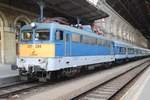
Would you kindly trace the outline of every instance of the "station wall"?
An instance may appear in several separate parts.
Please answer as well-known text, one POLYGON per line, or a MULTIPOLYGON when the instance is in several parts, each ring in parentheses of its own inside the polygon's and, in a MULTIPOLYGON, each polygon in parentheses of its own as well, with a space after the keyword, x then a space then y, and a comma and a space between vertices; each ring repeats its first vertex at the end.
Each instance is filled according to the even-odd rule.
POLYGON ((20 27, 26 24, 32 23, 31 22, 34 18, 35 20, 35 15, 32 13, 25 11, 22 10, 17 8, 6 6, 8 5, 4 5, 0 4, 0 63, 13 64, 17 63, 16 62, 17 52, 18 54, 17 49, 18 36, 20 27))
POLYGON ((106 33, 108 34, 103 34, 109 37, 115 39, 113 38, 117 39, 133 44, 134 44, 141 47, 148 48, 148 42, 147 40, 142 34, 139 30, 134 27, 122 17, 106 3, 105 0, 99 0, 96 5, 98 8, 103 10, 103 11, 108 13, 109 17, 104 18, 96 21, 97 25, 101 27, 102 30, 106 33))

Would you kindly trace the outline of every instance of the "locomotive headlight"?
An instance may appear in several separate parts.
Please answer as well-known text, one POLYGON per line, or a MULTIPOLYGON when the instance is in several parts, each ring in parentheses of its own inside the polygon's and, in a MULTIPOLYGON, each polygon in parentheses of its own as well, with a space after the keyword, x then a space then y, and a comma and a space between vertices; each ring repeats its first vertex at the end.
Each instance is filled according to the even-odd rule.
POLYGON ((38 62, 41 63, 45 63, 46 61, 46 59, 38 59, 38 62))
POLYGON ((30 24, 32 28, 35 28, 36 26, 36 22, 35 24, 34 22, 30 24))
POLYGON ((20 62, 24 63, 26 61, 24 59, 20 59, 20 62))

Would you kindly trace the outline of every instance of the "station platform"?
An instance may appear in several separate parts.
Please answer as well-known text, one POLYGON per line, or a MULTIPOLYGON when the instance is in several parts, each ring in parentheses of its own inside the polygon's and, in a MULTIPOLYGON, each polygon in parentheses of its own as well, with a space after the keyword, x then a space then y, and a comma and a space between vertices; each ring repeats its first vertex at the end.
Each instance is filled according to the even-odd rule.
POLYGON ((150 90, 150 65, 149 67, 135 83, 122 97, 120 100, 150 100, 150 94, 149 96, 150 90))
POLYGON ((11 69, 11 65, 7 64, 0 64, 0 85, 5 83, 12 82, 20 80, 19 79, 18 75, 19 75, 18 71, 14 70, 11 69))

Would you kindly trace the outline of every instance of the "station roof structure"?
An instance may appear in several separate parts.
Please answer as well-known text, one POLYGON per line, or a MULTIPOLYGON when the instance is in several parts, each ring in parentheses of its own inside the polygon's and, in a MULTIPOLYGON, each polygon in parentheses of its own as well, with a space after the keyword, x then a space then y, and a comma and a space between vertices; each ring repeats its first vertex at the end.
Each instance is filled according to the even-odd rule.
POLYGON ((116 11, 124 18, 135 27, 140 30, 147 39, 150 40, 150 0, 104 0, 116 11))
MULTIPOLYGON (((98 2, 105 1, 115 10, 124 18, 135 27, 140 30, 147 39, 150 40, 150 0, 45 0, 46 2, 46 6, 44 10, 45 13, 43 14, 47 17, 49 16, 54 17, 59 16, 64 17, 72 21, 72 22, 76 22, 76 17, 81 17, 82 19, 82 23, 87 24, 87 23, 91 23, 95 20, 102 18, 104 18, 110 16, 106 13, 108 12, 103 12, 103 11, 99 9, 93 4, 88 1, 94 1, 98 2)), ((11 6, 17 7, 25 10, 30 11, 38 15, 39 15, 39 7, 37 3, 38 0, 1 0, 0 2, 8 5, 11 6)))
MULTIPOLYGON (((44 13, 45 11, 44 16, 48 16, 53 17, 51 16, 58 17, 65 17, 71 20, 72 21, 76 21, 76 17, 82 18, 81 19, 82 23, 85 24, 93 22, 95 20, 109 16, 108 15, 108 14, 97 8, 89 2, 86 0, 43 0, 47 3, 45 3, 44 13)), ((17 7, 23 9, 33 12, 37 14, 39 14, 39 8, 38 3, 37 5, 38 0, 1 0, 1 3, 5 3, 10 5, 11 6, 17 7)))

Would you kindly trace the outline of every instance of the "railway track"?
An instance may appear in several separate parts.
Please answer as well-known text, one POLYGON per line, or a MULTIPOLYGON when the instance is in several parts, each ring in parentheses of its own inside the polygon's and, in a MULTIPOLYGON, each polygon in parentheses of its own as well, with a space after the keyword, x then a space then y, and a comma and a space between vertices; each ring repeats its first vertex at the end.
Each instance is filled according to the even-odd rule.
POLYGON ((44 85, 44 83, 30 82, 18 82, 14 83, 3 86, 0 87, 0 98, 6 98, 12 95, 26 90, 31 89, 44 85))
MULTIPOLYGON (((101 85, 97 86, 93 89, 94 88, 90 88, 90 91, 83 92, 73 97, 69 97, 69 99, 82 100, 92 100, 90 99, 99 100, 107 100, 111 98, 112 97, 130 81, 142 71, 148 67, 150 63, 148 62, 150 61, 147 61, 143 63, 127 71, 124 71, 123 73, 118 76, 114 78, 109 79, 109 81, 101 83, 101 85)), ((0 98, 7 98, 12 96, 16 94, 20 94, 24 92, 25 91, 30 91, 32 94, 32 89, 36 89, 35 88, 39 89, 39 87, 45 87, 47 88, 52 86, 51 82, 44 83, 30 82, 16 82, 18 83, 14 83, 7 85, 1 86, 0 89, 0 98)), ((66 83, 65 81, 64 84, 60 82, 56 85, 54 82, 53 87, 54 87, 53 89, 51 88, 50 90, 56 93, 57 92, 53 91, 55 89, 65 84, 67 87, 69 83, 69 79, 66 83)), ((75 80, 76 82, 76 79, 72 79, 74 80, 70 80, 70 83, 74 83, 73 81, 75 80)), ((67 92, 67 88, 66 86, 66 90, 67 92)), ((50 96, 53 97, 53 95, 50 96)), ((77 80, 79 80, 78 78, 77 80)))
POLYGON ((16 81, 18 82, 6 83, 0 86, 0 90, 4 88, 12 87, 13 86, 21 84, 30 83, 27 81, 16 81))
POLYGON ((86 92, 81 94, 78 96, 72 99, 75 100, 110 100, 122 89, 128 84, 135 78, 142 73, 145 69, 149 67, 150 65, 149 61, 147 62, 142 64, 134 68, 127 71, 128 72, 123 73, 120 75, 96 87, 86 92))

